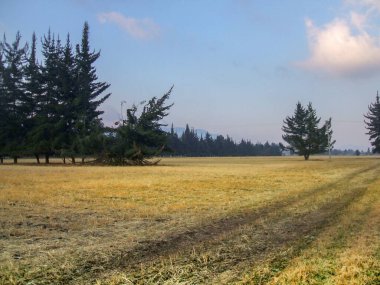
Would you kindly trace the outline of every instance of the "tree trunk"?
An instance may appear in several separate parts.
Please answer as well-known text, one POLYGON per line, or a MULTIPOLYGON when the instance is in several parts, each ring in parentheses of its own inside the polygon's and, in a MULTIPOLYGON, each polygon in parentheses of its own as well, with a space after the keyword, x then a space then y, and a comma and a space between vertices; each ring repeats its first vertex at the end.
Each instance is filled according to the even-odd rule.
POLYGON ((35 154, 36 160, 37 160, 37 164, 40 164, 40 158, 38 154, 35 154))
POLYGON ((48 164, 50 163, 49 159, 49 155, 47 154, 45 154, 45 163, 48 164))
POLYGON ((66 159, 67 158, 63 157, 63 163, 66 164, 66 159))
POLYGON ((85 158, 83 156, 81 161, 83 165, 85 161, 85 158))
POLYGON ((17 164, 18 162, 18 158, 17 157, 13 157, 14 164, 17 164))
POLYGON ((73 164, 77 163, 75 161, 75 157, 71 157, 72 163, 73 164))
POLYGON ((3 164, 3 157, 0 157, 0 163, 3 164))
POLYGON ((309 154, 304 154, 305 161, 306 160, 310 159, 309 158, 309 154))

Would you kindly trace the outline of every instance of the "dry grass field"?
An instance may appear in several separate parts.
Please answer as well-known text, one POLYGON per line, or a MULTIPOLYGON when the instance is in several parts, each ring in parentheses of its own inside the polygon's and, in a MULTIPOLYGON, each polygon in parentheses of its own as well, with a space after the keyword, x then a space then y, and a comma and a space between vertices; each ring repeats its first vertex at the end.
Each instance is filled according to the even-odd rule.
POLYGON ((0 284, 242 284, 380 284, 380 158, 337 158, 315 157, 306 162, 297 157, 275 158, 164 158, 159 166, 143 167, 129 167, 42 165, 0 165, 0 284))

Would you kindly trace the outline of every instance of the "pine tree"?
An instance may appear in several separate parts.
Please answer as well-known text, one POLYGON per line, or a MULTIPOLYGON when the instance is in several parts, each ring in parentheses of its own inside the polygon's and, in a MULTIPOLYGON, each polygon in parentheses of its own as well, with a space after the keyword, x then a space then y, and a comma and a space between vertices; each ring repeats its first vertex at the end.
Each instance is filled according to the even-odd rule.
POLYGON ((5 155, 4 150, 5 152, 5 138, 1 135, 4 131, 6 126, 5 127, 6 115, 6 106, 4 80, 4 75, 5 67, 3 57, 3 44, 0 42, 0 163, 3 164, 4 157, 5 155))
POLYGON ((66 43, 59 54, 59 63, 58 67, 59 79, 60 80, 57 104, 58 103, 56 111, 58 115, 56 128, 57 132, 53 143, 53 147, 57 153, 63 157, 64 163, 66 162, 66 156, 71 157, 73 162, 75 162, 75 153, 73 146, 76 134, 75 125, 76 116, 75 103, 75 99, 79 88, 76 83, 77 83, 75 59, 70 41, 70 34, 67 35, 66 43))
POLYGON ((28 48, 26 44, 22 47, 20 46, 21 36, 19 32, 17 32, 15 40, 12 44, 7 43, 5 36, 2 45, 2 50, 4 57, 5 64, 3 69, 2 88, 2 106, 3 117, 0 136, 0 140, 3 145, 3 153, 4 153, 12 157, 16 164, 17 160, 21 155, 24 149, 25 145, 26 130, 25 125, 26 118, 24 110, 25 94, 23 87, 23 74, 26 52, 28 48))
POLYGON ((168 134, 161 128, 166 125, 161 123, 161 120, 168 115, 169 110, 174 104, 166 105, 173 88, 172 86, 169 91, 160 98, 154 97, 144 104, 140 115, 138 115, 138 106, 134 105, 131 108, 127 109, 126 120, 122 121, 116 129, 114 129, 108 139, 107 156, 103 158, 107 163, 122 165, 129 164, 140 165, 151 164, 148 159, 160 154, 165 148, 168 140, 168 134))
MULTIPOLYGON (((35 33, 33 33, 29 57, 28 56, 27 62, 24 73, 24 86, 25 94, 24 107, 23 109, 26 115, 26 121, 27 137, 29 138, 31 131, 35 128, 36 124, 36 115, 38 111, 38 103, 41 97, 42 93, 41 84, 41 69, 37 61, 36 52, 36 38, 35 33)), ((40 163, 39 154, 34 152, 34 148, 29 140, 26 147, 27 153, 33 154, 36 158, 38 163, 40 163)))
POLYGON ((98 110, 98 107, 111 95, 110 93, 103 95, 110 85, 105 82, 97 82, 98 78, 96 74, 96 70, 94 66, 95 61, 99 58, 101 52, 90 51, 89 40, 89 27, 87 22, 84 22, 81 45, 76 45, 76 58, 75 60, 76 66, 77 84, 78 88, 75 100, 76 123, 77 135, 75 144, 75 148, 82 157, 82 162, 90 150, 86 144, 89 135, 93 132, 101 128, 101 119, 98 117, 105 112, 98 110))
POLYGON ((44 63, 41 69, 41 94, 36 99, 36 110, 35 123, 32 130, 29 133, 29 137, 32 147, 32 151, 37 157, 42 153, 45 157, 45 163, 49 163, 50 156, 54 154, 54 141, 57 134, 57 126, 59 119, 58 110, 60 85, 59 70, 60 53, 62 48, 59 38, 55 41, 55 37, 49 30, 48 35, 44 37, 42 45, 42 52, 44 59, 44 63))
POLYGON ((214 142, 210 133, 208 132, 207 131, 204 139, 205 147, 205 153, 206 151, 205 155, 210 156, 214 153, 212 153, 213 148, 213 144, 214 142))
POLYGON ((365 121, 366 127, 366 129, 369 131, 365 134, 368 134, 371 142, 372 148, 373 153, 380 153, 380 102, 379 95, 377 92, 376 100, 375 102, 370 104, 368 108, 369 109, 368 113, 363 117, 369 121, 365 121))
POLYGON ((177 133, 175 132, 173 123, 172 122, 170 132, 168 138, 168 150, 170 153, 174 153, 175 150, 179 151, 180 145, 181 143, 177 133))
POLYGON ((298 101, 294 115, 291 117, 286 117, 282 130, 286 133, 281 137, 289 144, 286 148, 300 155, 304 156, 305 160, 308 160, 310 155, 324 152, 331 148, 335 141, 331 141, 332 132, 331 125, 331 118, 320 128, 319 124, 322 119, 317 117, 316 112, 311 103, 305 109, 298 101))
POLYGON ((306 144, 305 142, 307 133, 306 126, 306 120, 307 114, 306 110, 299 101, 296 106, 296 109, 293 117, 286 117, 282 129, 286 134, 281 137, 290 145, 286 147, 292 151, 300 150, 300 155, 305 155, 305 159, 308 159, 309 155, 306 151, 306 144))

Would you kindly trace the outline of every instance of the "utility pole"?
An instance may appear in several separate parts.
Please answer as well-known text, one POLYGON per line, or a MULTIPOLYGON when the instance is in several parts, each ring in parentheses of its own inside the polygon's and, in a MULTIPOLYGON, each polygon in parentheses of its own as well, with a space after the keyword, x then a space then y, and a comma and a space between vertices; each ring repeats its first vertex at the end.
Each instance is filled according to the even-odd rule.
POLYGON ((329 156, 329 160, 331 160, 331 134, 329 131, 328 138, 328 148, 329 156))
POLYGON ((120 109, 121 107, 121 120, 122 124, 124 124, 123 111, 123 104, 124 104, 128 103, 124 100, 122 101, 121 101, 120 105, 121 105, 120 109))

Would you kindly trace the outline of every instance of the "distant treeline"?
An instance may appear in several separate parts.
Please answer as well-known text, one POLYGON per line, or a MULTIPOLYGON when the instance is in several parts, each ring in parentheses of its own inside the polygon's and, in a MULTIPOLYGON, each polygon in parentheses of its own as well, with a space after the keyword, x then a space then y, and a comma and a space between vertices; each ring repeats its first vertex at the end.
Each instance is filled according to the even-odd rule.
POLYGON ((333 149, 331 152, 332 155, 346 155, 350 156, 355 155, 357 156, 362 155, 371 155, 372 153, 370 149, 369 149, 366 151, 362 151, 350 149, 346 149, 342 150, 338 149, 333 149))
MULTIPOLYGON (((173 87, 161 97, 154 97, 137 105, 133 105, 125 110, 125 114, 121 114, 122 118, 111 127, 104 127, 101 116, 104 112, 98 109, 110 95, 107 91, 109 84, 98 80, 95 63, 100 56, 99 52, 91 51, 89 40, 89 25, 84 23, 81 42, 73 47, 68 34, 64 44, 60 38, 49 31, 41 40, 41 49, 42 59, 37 59, 37 37, 33 34, 31 44, 21 45, 21 35, 17 33, 15 40, 9 43, 5 37, 0 42, 0 164, 6 158, 12 158, 15 164, 20 157, 35 157, 39 164, 42 157, 47 164, 52 156, 75 162, 79 157, 84 164, 86 158, 91 158, 93 162, 117 165, 145 165, 159 162, 148 160, 159 155, 191 156, 279 156, 286 147, 281 144, 269 143, 253 143, 248 140, 235 141, 229 136, 213 136, 207 132, 203 135, 199 135, 187 125, 185 131, 179 136, 172 127, 168 133, 164 130, 166 126, 161 120, 168 115, 173 103, 168 103, 173 87)), ((331 118, 321 128, 317 128, 320 121, 310 103, 308 109, 303 108, 298 102, 295 116, 287 118, 285 132, 290 145, 286 148, 294 153, 307 154, 322 153, 332 148, 331 135, 331 118)), ((380 137, 377 130, 380 120, 380 99, 377 95, 376 103, 372 104, 366 117, 370 136, 373 141, 374 151, 380 152, 380 137)), ((351 154, 350 150, 340 153, 334 150, 332 154, 351 154)), ((359 155, 359 151, 354 152, 359 155)))
POLYGON ((259 143, 254 144, 248 140, 242 140, 237 144, 232 138, 227 135, 226 137, 219 135, 214 138, 210 133, 206 132, 205 136, 198 136, 194 129, 190 129, 187 124, 185 130, 180 136, 175 132, 173 127, 173 125, 169 134, 168 147, 171 151, 166 153, 173 155, 184 156, 280 156, 282 152, 280 144, 270 143, 267 142, 263 144, 259 143))

